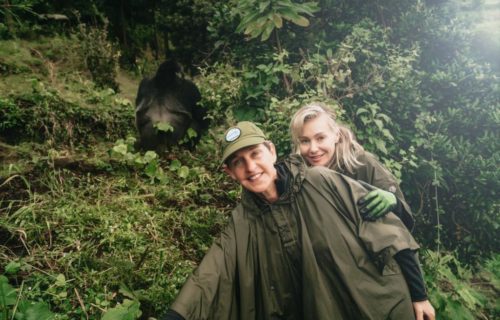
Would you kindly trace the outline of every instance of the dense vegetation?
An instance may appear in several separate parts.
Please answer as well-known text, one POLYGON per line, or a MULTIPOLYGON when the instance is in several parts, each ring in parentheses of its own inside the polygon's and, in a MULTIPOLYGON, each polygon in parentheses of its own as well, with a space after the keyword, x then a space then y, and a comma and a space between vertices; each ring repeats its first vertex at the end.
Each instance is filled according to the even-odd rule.
MULTIPOLYGON (((222 227, 239 197, 239 188, 216 168, 220 151, 217 140, 226 125, 242 118, 259 122, 284 155, 291 151, 287 128, 291 114, 303 103, 320 99, 336 109, 339 118, 350 125, 365 148, 378 155, 399 178, 417 221, 415 236, 422 245, 421 257, 430 297, 440 319, 497 319, 500 315, 498 300, 500 286, 499 225, 500 102, 499 67, 496 54, 500 47, 498 33, 490 51, 479 45, 470 20, 463 20, 453 1, 360 1, 321 0, 314 2, 291 0, 82 1, 63 2, 7 0, 0 5, 0 319, 149 319, 166 310, 184 281, 222 227), (133 102, 140 77, 151 73, 164 57, 175 57, 202 91, 202 104, 209 109, 212 126, 195 151, 177 149, 165 154, 134 151, 133 102)), ((468 1, 465 10, 481 6, 482 1, 468 1)))

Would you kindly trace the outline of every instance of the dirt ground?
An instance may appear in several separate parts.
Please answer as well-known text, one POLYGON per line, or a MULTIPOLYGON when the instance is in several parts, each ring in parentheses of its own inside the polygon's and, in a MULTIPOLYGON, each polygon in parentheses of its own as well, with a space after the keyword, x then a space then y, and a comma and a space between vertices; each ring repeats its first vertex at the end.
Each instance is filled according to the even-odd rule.
POLYGON ((132 77, 126 72, 120 69, 117 74, 116 80, 119 85, 120 92, 119 93, 120 96, 127 99, 135 106, 135 100, 140 80, 141 79, 136 79, 132 77))

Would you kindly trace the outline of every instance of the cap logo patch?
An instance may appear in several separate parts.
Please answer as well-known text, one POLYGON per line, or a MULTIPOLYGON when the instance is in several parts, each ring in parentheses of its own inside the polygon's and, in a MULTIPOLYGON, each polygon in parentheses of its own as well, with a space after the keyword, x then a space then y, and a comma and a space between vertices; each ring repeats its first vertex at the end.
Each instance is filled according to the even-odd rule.
POLYGON ((226 134, 225 139, 228 142, 232 142, 239 138, 241 134, 241 130, 238 128, 230 128, 226 134))

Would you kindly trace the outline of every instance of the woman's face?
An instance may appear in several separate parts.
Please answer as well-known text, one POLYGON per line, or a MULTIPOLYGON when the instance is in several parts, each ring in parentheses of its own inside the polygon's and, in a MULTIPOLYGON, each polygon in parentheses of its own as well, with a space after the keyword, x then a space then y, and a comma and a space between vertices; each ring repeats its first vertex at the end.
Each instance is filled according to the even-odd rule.
POLYGON ((299 134, 299 147, 300 153, 311 166, 328 166, 334 155, 335 145, 338 141, 338 131, 334 132, 328 124, 329 119, 327 115, 320 115, 312 119, 308 120, 304 123, 300 136, 299 134))

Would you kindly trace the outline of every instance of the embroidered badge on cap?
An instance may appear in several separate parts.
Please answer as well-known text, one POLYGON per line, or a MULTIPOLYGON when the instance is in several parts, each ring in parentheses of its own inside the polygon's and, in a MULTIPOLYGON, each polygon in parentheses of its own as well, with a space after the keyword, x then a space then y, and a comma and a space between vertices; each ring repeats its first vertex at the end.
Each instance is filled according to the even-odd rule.
POLYGON ((225 139, 228 142, 232 142, 236 140, 241 134, 241 130, 238 128, 230 128, 226 134, 225 139))

